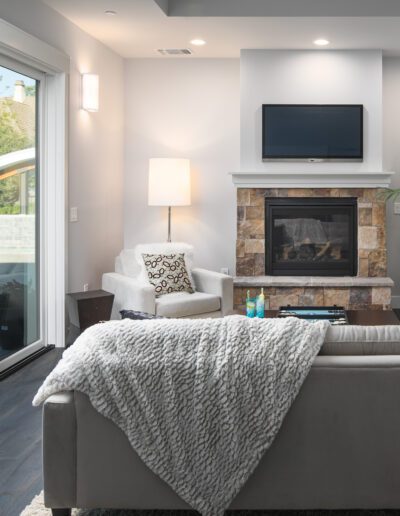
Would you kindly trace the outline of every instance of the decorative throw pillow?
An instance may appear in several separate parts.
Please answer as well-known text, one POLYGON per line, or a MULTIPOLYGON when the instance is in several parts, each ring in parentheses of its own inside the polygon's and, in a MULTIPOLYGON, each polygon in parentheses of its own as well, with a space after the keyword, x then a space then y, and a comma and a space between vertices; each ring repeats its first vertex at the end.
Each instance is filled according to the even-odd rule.
POLYGON ((156 297, 173 292, 184 292, 193 293, 194 291, 187 270, 183 253, 175 253, 171 254, 142 254, 150 284, 155 287, 155 293, 156 297))
POLYGON ((191 272, 193 267, 194 253, 193 246, 180 242, 164 242, 160 243, 155 243, 139 244, 135 246, 134 251, 135 260, 140 268, 140 272, 137 278, 142 283, 150 284, 148 278, 147 270, 144 264, 143 255, 147 254, 168 255, 182 253, 184 254, 185 265, 187 270, 192 287, 195 291, 195 283, 192 277, 191 272))
POLYGON ((121 317, 122 319, 143 320, 161 319, 165 319, 166 318, 162 316, 158 316, 145 312, 130 310, 120 310, 121 317))

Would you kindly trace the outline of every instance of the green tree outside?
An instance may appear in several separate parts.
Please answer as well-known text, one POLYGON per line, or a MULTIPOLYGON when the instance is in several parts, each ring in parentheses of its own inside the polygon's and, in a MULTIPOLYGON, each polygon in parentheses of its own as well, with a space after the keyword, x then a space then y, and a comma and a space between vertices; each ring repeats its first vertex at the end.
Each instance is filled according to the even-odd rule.
MULTIPOLYGON (((18 129, 16 117, 10 109, 11 101, 4 99, 0 107, 0 156, 12 152, 28 148, 34 145, 34 142, 32 141, 18 129)), ((20 179, 18 175, 2 179, 0 177, 0 214, 16 214, 20 213, 19 199, 20 179)))

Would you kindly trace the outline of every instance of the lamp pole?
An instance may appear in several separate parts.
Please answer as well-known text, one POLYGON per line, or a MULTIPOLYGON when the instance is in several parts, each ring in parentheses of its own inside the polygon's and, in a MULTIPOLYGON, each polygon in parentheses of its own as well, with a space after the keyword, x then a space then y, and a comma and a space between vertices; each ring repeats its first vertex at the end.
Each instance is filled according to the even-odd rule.
POLYGON ((171 242, 171 206, 168 206, 168 233, 167 242, 171 242))

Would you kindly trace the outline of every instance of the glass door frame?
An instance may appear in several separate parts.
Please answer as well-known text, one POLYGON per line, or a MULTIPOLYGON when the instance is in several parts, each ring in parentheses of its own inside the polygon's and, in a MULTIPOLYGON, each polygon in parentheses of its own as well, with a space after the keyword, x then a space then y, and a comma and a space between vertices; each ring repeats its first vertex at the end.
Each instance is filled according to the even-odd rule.
POLYGON ((42 107, 41 111, 42 115, 40 157, 42 188, 42 222, 42 271, 43 321, 42 338, 44 345, 52 345, 63 348, 65 344, 65 297, 67 281, 67 266, 66 253, 68 237, 67 214, 68 144, 69 77, 71 66, 70 57, 62 51, 0 18, 0 55, 25 65, 44 74, 41 90, 42 107))
POLYGON ((44 129, 45 111, 46 77, 45 73, 39 71, 14 59, 12 59, 0 53, 0 66, 4 67, 34 79, 37 83, 35 122, 36 129, 35 134, 35 154, 36 180, 39 184, 36 187, 36 194, 39 201, 35 214, 36 218, 36 225, 35 251, 36 259, 40 261, 37 267, 39 294, 37 297, 39 317, 38 320, 39 332, 39 338, 34 342, 6 357, 0 361, 0 373, 5 370, 15 365, 48 345, 46 330, 47 327, 45 318, 46 294, 46 263, 45 240, 45 180, 44 173, 45 167, 43 162, 45 138, 44 129))

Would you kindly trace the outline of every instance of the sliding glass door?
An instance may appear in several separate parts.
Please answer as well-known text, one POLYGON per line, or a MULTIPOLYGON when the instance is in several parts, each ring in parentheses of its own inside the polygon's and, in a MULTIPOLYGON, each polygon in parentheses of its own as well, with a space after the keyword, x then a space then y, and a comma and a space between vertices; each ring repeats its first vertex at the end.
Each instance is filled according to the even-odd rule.
POLYGON ((39 147, 40 141, 40 100, 41 76, 34 71, 0 56, 0 372, 39 349, 43 345, 42 324, 41 252, 40 207, 40 172, 39 147))

